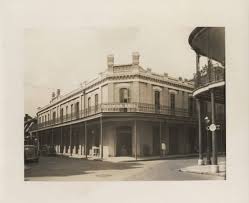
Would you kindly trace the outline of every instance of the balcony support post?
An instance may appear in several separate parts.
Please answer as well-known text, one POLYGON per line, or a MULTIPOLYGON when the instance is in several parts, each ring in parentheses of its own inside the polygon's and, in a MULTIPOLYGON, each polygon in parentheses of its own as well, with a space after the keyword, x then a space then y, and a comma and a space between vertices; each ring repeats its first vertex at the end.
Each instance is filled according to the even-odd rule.
POLYGON ((135 158, 137 161, 137 122, 135 118, 134 125, 134 133, 135 137, 134 135, 135 139, 135 158))
MULTIPOLYGON (((212 172, 218 172, 217 157, 216 146, 217 148, 216 141, 216 132, 214 131, 212 131, 212 172)), ((210 91, 211 95, 211 120, 212 124, 215 124, 215 96, 214 89, 213 87, 210 91)))
POLYGON ((100 151, 101 155, 101 159, 103 159, 103 128, 102 119, 102 115, 100 118, 100 137, 101 141, 100 139, 101 147, 100 151))
POLYGON ((51 144, 53 147, 53 128, 51 128, 51 144))
POLYGON ((84 128, 85 132, 85 141, 84 146, 85 144, 84 151, 85 156, 87 159, 87 121, 85 121, 85 130, 84 128))
POLYGON ((70 156, 72 156, 72 125, 70 125, 70 130, 69 128, 70 133, 69 131, 70 141, 69 139, 70 143, 70 156))
POLYGON ((203 162, 202 146, 202 132, 201 119, 201 115, 200 100, 198 99, 196 99, 197 108, 198 120, 198 130, 199 146, 199 154, 198 165, 203 165, 204 161, 203 162))
POLYGON ((162 121, 160 121, 159 124, 159 133, 160 139, 159 137, 160 141, 160 156, 162 156, 162 121))
POLYGON ((63 135, 62 130, 63 132, 63 127, 61 125, 61 132, 60 130, 61 137, 60 135, 61 139, 60 142, 61 140, 60 145, 60 149, 59 153, 63 153, 63 146, 62 133, 63 135))

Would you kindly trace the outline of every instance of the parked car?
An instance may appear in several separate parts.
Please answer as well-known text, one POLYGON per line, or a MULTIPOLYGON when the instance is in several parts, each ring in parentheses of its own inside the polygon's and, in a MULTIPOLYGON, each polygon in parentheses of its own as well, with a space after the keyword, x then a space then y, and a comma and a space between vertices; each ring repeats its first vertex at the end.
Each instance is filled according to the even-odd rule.
POLYGON ((46 156, 55 156, 56 155, 56 151, 54 146, 42 145, 41 148, 41 155, 46 156))
POLYGON ((39 152, 38 148, 34 145, 24 145, 24 160, 25 162, 29 161, 33 161, 38 162, 39 160, 39 152))
POLYGON ((48 149, 48 156, 56 156, 56 151, 54 146, 49 146, 48 149))
POLYGON ((46 145, 42 145, 40 148, 40 152, 42 156, 47 156, 48 154, 48 146, 46 145))

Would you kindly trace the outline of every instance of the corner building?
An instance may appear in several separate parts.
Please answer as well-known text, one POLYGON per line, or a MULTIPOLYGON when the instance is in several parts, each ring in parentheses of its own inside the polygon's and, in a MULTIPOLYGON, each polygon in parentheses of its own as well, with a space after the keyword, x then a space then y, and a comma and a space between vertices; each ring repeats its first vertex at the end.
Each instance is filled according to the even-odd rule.
POLYGON ((32 132, 39 136, 40 145, 54 145, 58 154, 93 156, 102 158, 116 156, 131 156, 135 157, 144 156, 157 156, 162 155, 161 145, 165 148, 165 154, 183 154, 194 153, 198 144, 197 133, 197 121, 195 115, 195 106, 192 94, 194 87, 193 81, 180 78, 172 78, 166 73, 161 75, 152 72, 151 69, 144 69, 139 64, 139 53, 132 53, 132 64, 118 65, 114 64, 114 58, 112 54, 107 57, 107 69, 96 78, 89 82, 82 83, 80 88, 62 96, 60 94, 60 90, 52 94, 52 98, 49 104, 43 107, 38 109, 37 115, 38 121, 38 128, 32 132))

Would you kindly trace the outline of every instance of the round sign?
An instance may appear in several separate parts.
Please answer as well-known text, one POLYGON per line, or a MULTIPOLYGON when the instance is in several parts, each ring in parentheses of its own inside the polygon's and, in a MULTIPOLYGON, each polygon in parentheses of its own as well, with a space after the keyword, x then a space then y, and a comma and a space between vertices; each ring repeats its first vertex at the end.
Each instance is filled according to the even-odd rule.
POLYGON ((215 124, 211 124, 209 127, 210 131, 215 131, 216 129, 216 125, 215 124))

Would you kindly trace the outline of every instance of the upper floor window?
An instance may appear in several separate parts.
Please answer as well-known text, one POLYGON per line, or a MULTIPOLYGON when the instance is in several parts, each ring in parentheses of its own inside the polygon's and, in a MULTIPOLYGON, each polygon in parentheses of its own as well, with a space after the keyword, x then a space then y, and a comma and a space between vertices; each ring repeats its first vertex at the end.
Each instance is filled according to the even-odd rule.
POLYGON ((175 109, 175 94, 170 94, 170 105, 171 109, 175 109))
POLYGON ((73 116, 73 104, 71 104, 71 119, 73 116))
POLYGON ((154 94, 155 100, 155 105, 156 109, 159 109, 160 107, 160 92, 159 91, 155 91, 155 96, 154 94))
POLYGON ((129 101, 129 90, 126 88, 121 88, 120 91, 120 103, 128 103, 129 101))
POLYGON ((56 112, 53 112, 53 121, 55 124, 56 118, 56 112))
POLYGON ((79 103, 78 101, 75 105, 75 113, 77 119, 79 116, 79 103))
POLYGON ((46 114, 45 116, 45 125, 47 121, 47 119, 46 114))
POLYGON ((98 94, 95 94, 95 111, 97 111, 98 107, 98 94))
POLYGON ((193 113, 193 98, 191 97, 189 97, 189 104, 188 107, 189 105, 188 109, 189 107, 188 111, 189 109, 189 114, 192 115, 193 113))
POLYGON ((88 100, 88 108, 92 107, 91 106, 91 97, 89 97, 88 100))
POLYGON ((60 112, 61 122, 63 122, 64 112, 63 108, 61 108, 60 112))
POLYGON ((66 106, 66 120, 68 117, 68 106, 66 106))

